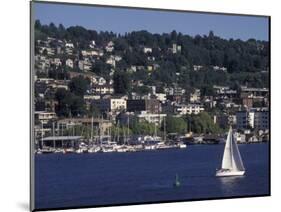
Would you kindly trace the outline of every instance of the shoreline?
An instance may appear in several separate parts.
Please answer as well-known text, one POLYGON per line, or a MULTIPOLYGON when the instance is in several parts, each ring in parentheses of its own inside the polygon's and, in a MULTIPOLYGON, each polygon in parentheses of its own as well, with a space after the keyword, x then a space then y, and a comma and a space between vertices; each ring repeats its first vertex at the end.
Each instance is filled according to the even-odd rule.
MULTIPOLYGON (((104 146, 97 146, 94 148, 99 148, 94 150, 93 152, 93 147, 87 148, 70 148, 66 149, 62 148, 47 148, 39 149, 35 150, 34 155, 46 154, 82 154, 111 153, 115 153, 134 152, 149 152, 164 151, 170 149, 188 149, 188 146, 196 146, 217 145, 222 145, 226 144, 224 142, 216 143, 208 143, 204 142, 206 143, 193 143, 177 145, 167 145, 162 147, 150 145, 151 146, 145 146, 139 147, 141 146, 127 145, 118 145, 114 147, 104 146)), ((240 145, 244 145, 261 144, 268 143, 271 141, 260 141, 258 142, 242 142, 236 143, 240 145)))

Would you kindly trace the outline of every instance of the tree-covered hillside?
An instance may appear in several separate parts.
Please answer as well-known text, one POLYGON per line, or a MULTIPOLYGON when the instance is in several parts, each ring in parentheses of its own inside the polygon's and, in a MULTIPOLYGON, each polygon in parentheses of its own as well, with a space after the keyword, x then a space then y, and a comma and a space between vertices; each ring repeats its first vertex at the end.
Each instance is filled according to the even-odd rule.
POLYGON ((50 37, 62 40, 71 41, 75 47, 75 52, 78 59, 82 58, 80 51, 89 49, 89 43, 94 40, 97 48, 103 48, 110 41, 114 41, 114 50, 111 52, 105 52, 104 56, 95 62, 91 71, 99 75, 108 75, 110 69, 106 63, 106 59, 113 55, 117 55, 123 58, 116 63, 115 71, 119 73, 123 72, 130 79, 134 80, 140 79, 144 81, 146 85, 160 85, 164 84, 169 85, 176 83, 185 88, 202 88, 211 87, 214 85, 227 85, 233 87, 240 85, 246 85, 250 87, 269 87, 269 42, 252 39, 245 41, 232 39, 228 40, 218 37, 212 31, 207 35, 202 36, 198 35, 194 37, 174 31, 170 33, 155 34, 145 31, 133 31, 122 35, 111 32, 98 32, 94 30, 89 30, 79 26, 72 26, 66 29, 61 23, 58 27, 52 23, 48 25, 42 25, 38 19, 35 23, 35 40, 45 40, 50 37), (146 69, 135 72, 131 72, 127 71, 133 66, 142 66, 146 69), (146 53, 143 50, 145 46, 153 50, 146 53), (224 67, 226 70, 214 70, 214 67, 224 67), (153 71, 147 71, 147 66, 153 66, 153 71), (173 45, 176 46, 177 53, 173 53, 173 45), (194 69, 194 66, 200 66, 200 71, 194 69))

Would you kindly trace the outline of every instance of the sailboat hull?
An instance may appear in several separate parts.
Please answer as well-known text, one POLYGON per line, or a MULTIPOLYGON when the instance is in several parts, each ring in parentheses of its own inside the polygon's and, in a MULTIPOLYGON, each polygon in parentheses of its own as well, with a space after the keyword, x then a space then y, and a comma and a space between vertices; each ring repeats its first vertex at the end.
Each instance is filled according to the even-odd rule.
POLYGON ((227 170, 220 170, 216 172, 216 176, 219 177, 235 176, 243 176, 245 173, 245 171, 241 171, 227 170))

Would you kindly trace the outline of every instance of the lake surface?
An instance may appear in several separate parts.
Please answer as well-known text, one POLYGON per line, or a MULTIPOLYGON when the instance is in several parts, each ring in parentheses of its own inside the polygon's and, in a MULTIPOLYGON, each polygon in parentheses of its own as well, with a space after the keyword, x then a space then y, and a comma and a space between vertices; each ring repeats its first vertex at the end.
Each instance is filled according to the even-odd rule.
POLYGON ((35 156, 35 205, 37 209, 44 208, 76 207, 83 206, 96 206, 110 204, 125 204, 162 201, 185 200, 208 198, 260 195, 269 195, 269 157, 268 153, 269 144, 262 144, 250 144, 239 145, 240 152, 246 169, 246 175, 241 177, 228 177, 220 178, 215 176, 216 169, 220 168, 224 145, 191 145, 184 149, 172 149, 160 151, 121 153, 72 154, 48 154, 35 156), (176 188, 172 186, 177 173, 182 186, 176 188))

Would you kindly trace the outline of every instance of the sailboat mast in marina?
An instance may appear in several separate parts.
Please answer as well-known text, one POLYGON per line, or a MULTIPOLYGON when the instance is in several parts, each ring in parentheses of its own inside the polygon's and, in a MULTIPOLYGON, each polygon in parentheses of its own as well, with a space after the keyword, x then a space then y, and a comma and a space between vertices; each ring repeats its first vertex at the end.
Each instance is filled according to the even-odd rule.
POLYGON ((221 169, 216 172, 216 176, 222 177, 225 176, 241 176, 245 174, 245 170, 241 156, 236 142, 235 141, 233 134, 232 128, 230 125, 230 127, 225 145, 221 169))

